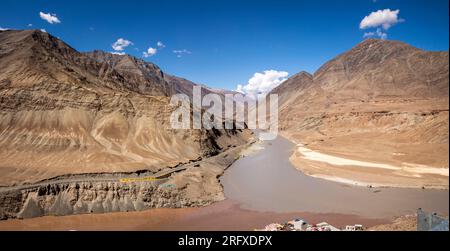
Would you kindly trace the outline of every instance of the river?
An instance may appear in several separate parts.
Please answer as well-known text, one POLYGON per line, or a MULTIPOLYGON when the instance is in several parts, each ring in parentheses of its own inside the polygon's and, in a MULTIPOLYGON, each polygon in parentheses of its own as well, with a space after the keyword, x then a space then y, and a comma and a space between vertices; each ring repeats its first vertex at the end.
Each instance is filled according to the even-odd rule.
POLYGON ((389 218, 414 213, 419 208, 448 216, 449 204, 449 190, 443 190, 396 188, 370 188, 347 185, 315 178, 306 175, 294 168, 289 159, 295 148, 295 144, 280 136, 275 140, 262 142, 263 149, 242 158, 235 162, 225 173, 221 178, 226 197, 241 204, 241 208, 264 212, 305 212, 351 214, 371 218, 389 218))

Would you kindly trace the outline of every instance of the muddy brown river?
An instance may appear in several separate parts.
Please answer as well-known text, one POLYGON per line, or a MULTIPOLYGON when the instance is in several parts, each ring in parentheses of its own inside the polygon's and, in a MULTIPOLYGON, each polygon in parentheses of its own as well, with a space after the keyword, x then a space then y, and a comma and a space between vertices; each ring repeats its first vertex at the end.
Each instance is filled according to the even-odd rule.
POLYGON ((371 188, 353 186, 322 180, 308 176, 297 170, 291 164, 289 159, 296 146, 288 140, 279 136, 276 140, 263 142, 263 149, 253 154, 244 157, 235 162, 225 173, 221 180, 224 187, 226 197, 240 203, 242 208, 264 212, 305 212, 350 214, 373 218, 389 218, 416 212, 417 208, 422 208, 427 211, 432 211, 444 215, 448 215, 449 207, 449 190, 430 190, 402 188, 371 188))

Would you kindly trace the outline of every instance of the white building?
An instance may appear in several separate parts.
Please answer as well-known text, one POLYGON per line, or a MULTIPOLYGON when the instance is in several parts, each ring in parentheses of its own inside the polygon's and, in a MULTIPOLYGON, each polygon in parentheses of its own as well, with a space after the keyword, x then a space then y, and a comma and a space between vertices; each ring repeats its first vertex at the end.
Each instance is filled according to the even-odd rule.
POLYGON ((305 220, 301 219, 295 219, 292 223, 294 229, 300 231, 305 231, 307 229, 308 225, 308 224, 305 220))

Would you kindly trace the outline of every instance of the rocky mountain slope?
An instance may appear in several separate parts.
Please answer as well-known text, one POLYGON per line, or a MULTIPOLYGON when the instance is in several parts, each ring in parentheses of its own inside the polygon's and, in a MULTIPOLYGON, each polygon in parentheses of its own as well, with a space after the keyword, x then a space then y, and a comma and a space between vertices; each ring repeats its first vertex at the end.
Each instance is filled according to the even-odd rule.
POLYGON ((141 170, 157 171, 184 162, 213 155, 225 150, 232 146, 244 143, 246 136, 241 131, 231 130, 172 130, 169 122, 170 114, 175 108, 169 105, 170 95, 180 88, 167 80, 166 75, 155 65, 127 55, 115 55, 99 51, 84 53, 78 52, 60 40, 46 33, 35 30, 17 31, 9 30, 0 32, 0 157, 0 185, 10 185, 34 182, 61 175, 72 174, 130 172, 141 170))
POLYGON ((323 65, 314 75, 302 71, 271 91, 280 95, 279 116, 281 133, 299 143, 305 144, 307 148, 334 156, 376 163, 388 164, 397 168, 387 169, 356 166, 347 166, 337 163, 307 159, 304 154, 297 152, 292 156, 292 160, 300 169, 309 174, 325 178, 353 183, 357 181, 363 184, 376 184, 398 186, 448 187, 448 124, 449 56, 448 52, 431 52, 422 50, 401 42, 372 39, 368 39, 323 65))

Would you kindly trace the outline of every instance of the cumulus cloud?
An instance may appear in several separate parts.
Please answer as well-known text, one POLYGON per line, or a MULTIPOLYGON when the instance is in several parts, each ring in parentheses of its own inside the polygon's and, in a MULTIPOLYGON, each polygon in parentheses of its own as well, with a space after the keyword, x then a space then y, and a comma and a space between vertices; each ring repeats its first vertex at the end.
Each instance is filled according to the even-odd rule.
POLYGON ((375 12, 370 13, 369 15, 364 17, 360 24, 360 29, 376 28, 376 31, 365 32, 363 36, 364 38, 371 37, 378 37, 382 39, 387 39, 388 35, 386 31, 391 27, 396 24, 405 21, 399 17, 400 10, 395 10, 385 9, 383 10, 379 10, 375 12))
POLYGON ((40 29, 41 33, 42 32, 48 33, 47 32, 45 29, 40 29))
POLYGON ((151 48, 148 48, 146 52, 143 52, 143 55, 145 58, 150 57, 156 54, 157 53, 157 49, 155 48, 149 47, 151 48))
POLYGON ((5 31, 10 29, 8 28, 4 28, 0 26, 0 31, 5 31))
POLYGON ((394 25, 398 23, 403 21, 403 19, 400 19, 398 15, 399 15, 400 10, 395 10, 385 9, 383 10, 379 10, 375 12, 370 13, 369 15, 364 17, 362 21, 360 23, 360 29, 375 28, 380 27, 380 26, 385 30, 387 30, 394 25))
POLYGON ((365 32, 363 36, 364 38, 373 37, 379 37, 379 38, 384 40, 387 39, 387 35, 388 36, 386 32, 383 32, 381 28, 377 28, 377 30, 372 32, 365 32))
POLYGON ((159 41, 156 43, 156 48, 154 47, 149 47, 146 52, 145 50, 143 53, 143 57, 147 58, 148 57, 155 56, 153 55, 157 54, 158 50, 161 49, 165 48, 165 44, 164 46, 163 42, 159 41))
POLYGON ((160 41, 157 42, 157 47, 161 48, 165 48, 165 45, 160 41))
POLYGON ((116 51, 122 51, 127 47, 129 47, 127 46, 134 44, 130 41, 122 38, 119 38, 112 46, 112 48, 116 51))
POLYGON ((285 71, 267 70, 262 73, 255 73, 252 78, 251 77, 246 85, 238 85, 236 91, 240 92, 244 94, 255 95, 264 95, 271 91, 271 90, 287 80, 288 72, 285 71))
POLYGON ((42 19, 47 21, 48 23, 53 24, 61 23, 61 22, 56 15, 56 14, 47 13, 41 12, 39 12, 39 14, 42 19))
POLYGON ((184 55, 188 55, 193 53, 192 52, 188 50, 184 49, 180 50, 173 50, 173 53, 176 54, 177 57, 180 58, 184 55))
POLYGON ((125 55, 125 52, 121 52, 113 51, 115 52, 110 52, 111 54, 118 55, 125 55))

